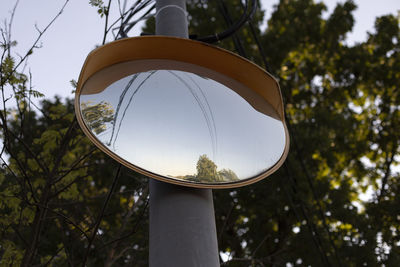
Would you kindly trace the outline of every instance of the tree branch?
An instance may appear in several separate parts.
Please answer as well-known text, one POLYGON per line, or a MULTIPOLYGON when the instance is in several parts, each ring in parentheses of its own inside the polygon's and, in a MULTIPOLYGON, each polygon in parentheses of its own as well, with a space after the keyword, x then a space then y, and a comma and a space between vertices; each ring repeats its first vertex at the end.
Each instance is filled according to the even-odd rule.
POLYGON ((386 157, 386 169, 384 177, 383 176, 382 181, 380 193, 378 196, 378 202, 380 202, 382 198, 386 193, 386 189, 385 189, 389 176, 390 178, 391 170, 391 166, 394 160, 394 158, 396 154, 397 147, 394 143, 391 151, 391 155, 390 158, 386 157))
POLYGON ((68 170, 68 171, 59 177, 55 178, 54 181, 51 182, 51 185, 53 185, 57 183, 63 179, 65 177, 71 172, 75 169, 75 167, 79 165, 79 164, 93 153, 96 149, 94 146, 88 153, 83 156, 73 163, 71 167, 68 170))
POLYGON ((20 61, 13 69, 12 73, 14 73, 16 70, 28 56, 32 53, 33 49, 37 47, 37 45, 44 34, 57 19, 63 12, 66 6, 70 0, 66 0, 63 5, 59 11, 56 15, 45 28, 41 31, 39 31, 39 35, 31 46, 27 53, 22 57, 20 61))
POLYGON ((105 16, 105 20, 104 33, 102 43, 103 46, 105 43, 108 32, 108 25, 109 13, 111 5, 112 0, 109 0, 106 13, 105 16))
POLYGON ((91 248, 91 246, 97 233, 99 226, 105 211, 107 205, 110 200, 113 191, 114 191, 120 172, 122 164, 119 164, 116 174, 110 187, 105 201, 104 201, 102 209, 97 219, 92 235, 89 240, 88 244, 83 261, 82 262, 82 266, 84 267, 86 266, 86 262, 91 248))
POLYGON ((54 213, 59 216, 63 218, 68 223, 72 225, 82 233, 88 241, 89 239, 89 237, 83 229, 77 224, 73 222, 73 221, 63 214, 48 207, 44 206, 40 204, 35 204, 35 206, 38 206, 42 208, 46 209, 51 212, 54 213))

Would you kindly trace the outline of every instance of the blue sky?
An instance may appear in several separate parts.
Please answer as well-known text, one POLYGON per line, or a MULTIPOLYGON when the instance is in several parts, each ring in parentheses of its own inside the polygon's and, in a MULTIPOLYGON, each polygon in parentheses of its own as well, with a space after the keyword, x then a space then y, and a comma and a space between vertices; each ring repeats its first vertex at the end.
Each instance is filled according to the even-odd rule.
MULTIPOLYGON (((128 76, 112 84, 98 94, 81 94, 81 103, 97 104, 104 100, 115 109, 114 124, 108 124, 106 130, 96 136, 107 148, 126 160, 149 171, 167 176, 196 175, 196 163, 201 155, 206 155, 218 166, 218 170, 229 169, 235 172, 240 179, 245 179, 259 174, 273 166, 281 158, 285 145, 285 136, 282 122, 257 111, 246 101, 232 90, 213 80, 201 77, 192 73, 160 70, 156 72, 148 72, 137 75, 128 76), (125 88, 127 84, 131 84, 130 89, 125 88)), ((90 78, 84 89, 90 86, 90 78)), ((107 75, 107 71, 103 71, 100 75, 107 75)))
MULTIPOLYGON (((88 4, 88 0, 70 0, 63 13, 42 39, 42 48, 35 51, 29 60, 28 65, 32 72, 35 89, 44 93, 48 98, 57 95, 73 97, 72 88, 69 81, 77 78, 83 63, 87 55, 96 45, 100 44, 103 33, 103 22, 98 15, 95 9, 88 4)), ((42 0, 38 1, 26 0, 20 0, 14 19, 12 30, 13 39, 18 40, 18 45, 15 51, 21 55, 25 53, 37 36, 37 31, 34 26, 36 23, 39 29, 43 29, 52 19, 64 3, 64 0, 42 0)), ((373 24, 376 17, 387 13, 397 14, 400 9, 400 0, 356 0, 358 7, 355 13, 356 23, 354 30, 349 36, 349 43, 365 40, 367 31, 373 31, 373 24)), ((0 21, 3 28, 5 19, 9 20, 10 14, 16 0, 1 0, 0 21)), ((273 6, 279 0, 262 0, 263 8, 267 10, 266 15, 270 16, 273 6)), ((344 2, 335 0, 325 0, 328 7, 328 14, 332 11, 337 2, 344 2)), ((136 36, 140 32, 138 27, 135 31, 131 31, 130 36, 136 36)))

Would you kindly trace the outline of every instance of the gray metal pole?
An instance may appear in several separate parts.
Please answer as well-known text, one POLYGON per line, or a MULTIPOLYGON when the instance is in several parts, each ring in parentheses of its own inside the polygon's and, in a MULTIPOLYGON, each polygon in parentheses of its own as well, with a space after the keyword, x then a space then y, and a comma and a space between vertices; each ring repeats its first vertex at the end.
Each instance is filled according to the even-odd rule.
MULTIPOLYGON (((150 226, 149 233, 150 237, 149 246, 149 263, 150 267, 195 267, 193 266, 215 267, 219 266, 218 246, 217 242, 214 211, 212 193, 211 189, 201 189, 189 188, 166 183, 151 179, 149 180, 150 193, 150 226)), ((156 34, 188 38, 188 32, 185 0, 156 0, 156 8, 157 12, 156 21, 156 34)))

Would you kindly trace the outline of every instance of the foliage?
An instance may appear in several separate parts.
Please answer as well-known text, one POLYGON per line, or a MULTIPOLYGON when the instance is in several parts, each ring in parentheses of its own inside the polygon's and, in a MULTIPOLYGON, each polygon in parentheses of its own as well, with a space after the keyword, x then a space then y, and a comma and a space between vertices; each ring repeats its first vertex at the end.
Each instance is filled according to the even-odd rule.
MULTIPOLYGON (((6 147, 10 160, 3 172, 0 202, 1 214, 6 214, 0 219, 1 231, 0 243, 3 249, 2 263, 6 265, 13 264, 17 266, 44 263, 77 265, 81 263, 84 256, 85 248, 96 224, 99 212, 111 181, 115 176, 116 164, 92 145, 88 139, 84 137, 75 120, 71 100, 64 103, 57 99, 53 101, 42 101, 41 118, 32 112, 23 114, 24 124, 22 129, 20 119, 10 120, 8 132, 12 137, 6 147), (32 255, 27 254, 28 250, 32 255)), ((102 233, 92 244, 88 264, 95 266, 100 263, 125 262, 127 255, 115 253, 119 246, 125 247, 127 241, 135 235, 141 220, 145 221, 144 215, 147 199, 147 191, 140 176, 123 170, 117 182, 117 187, 101 221, 98 231, 102 233), (92 258, 94 250, 102 252, 100 257, 92 258)), ((130 252, 130 256, 141 254, 141 250, 146 247, 147 243, 138 243, 137 248, 130 252)), ((137 257, 129 259, 137 262, 137 257)), ((144 229, 138 236, 146 232, 144 229)))
POLYGON ((89 0, 89 4, 97 8, 97 11, 98 13, 101 17, 106 16, 108 15, 109 9, 109 5, 108 7, 103 4, 105 3, 101 0, 89 0))
MULTIPOLYGON (((51 100, 42 100, 39 104, 35 97, 41 97, 40 93, 32 90, 30 73, 26 74, 23 67, 36 45, 20 58, 13 57, 13 48, 17 42, 11 40, 8 27, 2 30, 3 41, 1 45, 1 97, 2 108, 0 112, 1 135, 0 204, 0 266, 45 266, 49 265, 76 266, 82 265, 95 266, 102 265, 106 266, 130 264, 142 266, 147 263, 147 227, 142 228, 147 220, 147 185, 142 177, 123 168, 116 175, 116 169, 120 168, 115 162, 94 147, 81 131, 75 118, 73 101, 69 100, 62 101, 58 98, 51 100), (107 196, 112 196, 105 206, 104 202, 107 196)), ((89 107, 92 111, 99 108, 101 112, 111 116, 107 103, 102 103, 101 107, 89 107)), ((104 123, 109 122, 106 118, 104 123)))
POLYGON ((81 103, 81 107, 82 115, 91 131, 95 132, 97 134, 104 132, 107 128, 106 123, 112 122, 114 118, 114 110, 112 106, 108 102, 102 101, 97 104, 86 102, 81 103))
POLYGON ((196 180, 204 182, 212 182, 220 180, 218 178, 217 165, 205 155, 201 155, 197 163, 197 173, 196 180))
MULTIPOLYGON (((326 18, 321 14, 327 9, 323 3, 310 0, 282 0, 275 7, 264 33, 259 28, 263 20, 263 12, 257 12, 253 22, 236 33, 237 38, 223 40, 218 45, 244 55, 261 66, 267 67, 278 78, 285 101, 286 116, 291 138, 291 149, 285 165, 269 178, 252 185, 237 189, 213 191, 220 252, 225 266, 395 266, 400 262, 400 191, 398 166, 400 134, 399 112, 400 46, 399 17, 389 15, 377 18, 374 32, 363 42, 352 45, 346 44, 346 35, 352 29, 354 22, 352 14, 356 7, 353 1, 342 2, 326 18)), ((117 164, 93 147, 77 126, 71 100, 43 100, 36 111, 32 110, 31 97, 41 95, 30 87, 30 75, 23 72, 11 51, 17 43, 6 37, 2 43, 1 71, 2 109, 0 113, 2 145, 0 179, 0 266, 54 265, 75 266, 86 262, 87 266, 147 266, 147 180, 135 173, 122 168, 118 175, 117 164), (111 199, 104 205, 108 195, 111 199)), ((223 31, 229 24, 229 19, 221 14, 225 4, 232 22, 241 15, 242 6, 238 0, 223 0, 213 1, 191 0, 188 5, 191 32, 201 36, 223 31)), ((200 156, 197 176, 205 178, 234 176, 227 170, 217 171, 217 166, 205 156, 200 156)), ((149 20, 144 31, 152 32, 153 20, 149 20)), ((90 1, 98 8, 104 7, 103 1, 90 1)), ((102 15, 107 17, 110 9, 102 15)))
POLYGON ((192 178, 190 177, 193 180, 199 182, 209 183, 222 182, 231 182, 239 180, 237 176, 232 170, 228 169, 223 169, 219 171, 216 169, 218 168, 216 164, 205 155, 201 155, 198 160, 196 168, 197 168, 197 175, 192 178))
POLYGON ((235 172, 229 169, 223 169, 219 171, 218 174, 221 180, 227 182, 231 182, 238 181, 239 179, 235 172))

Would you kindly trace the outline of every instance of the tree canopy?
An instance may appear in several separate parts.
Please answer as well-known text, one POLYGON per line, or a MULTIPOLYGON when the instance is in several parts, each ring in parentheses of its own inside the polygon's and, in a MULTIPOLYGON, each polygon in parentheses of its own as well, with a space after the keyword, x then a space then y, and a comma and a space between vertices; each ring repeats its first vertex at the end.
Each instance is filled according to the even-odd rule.
MULTIPOLYGON (((255 184, 240 188, 213 191, 221 264, 225 266, 397 266, 400 261, 400 178, 398 166, 400 137, 400 16, 388 15, 376 19, 374 32, 369 33, 367 40, 350 45, 345 41, 354 24, 355 3, 349 0, 338 4, 331 14, 324 16, 325 4, 311 0, 282 0, 275 6, 264 32, 259 29, 265 19, 263 11, 258 10, 252 20, 233 36, 215 44, 244 56, 265 68, 278 79, 284 99, 286 116, 291 138, 291 148, 285 164, 273 175, 255 184)), ((23 67, 30 54, 36 51, 36 45, 20 58, 12 53, 16 44, 5 25, 2 29, 0 76, 1 101, 0 120, 1 127, 0 210, 0 266, 7 266, 109 266, 148 266, 148 191, 147 178, 123 167, 95 148, 78 127, 71 100, 43 99, 38 106, 32 99, 43 95, 33 89, 30 76, 23 67)), ((239 0, 221 0, 215 1, 189 0, 188 4, 190 33, 202 36, 223 31, 242 14, 244 8, 239 0)), ((236 177, 228 170, 217 171, 217 166, 205 156, 200 156, 197 177, 236 177)), ((113 110, 104 103, 101 107, 87 106, 95 128, 100 132, 102 125, 112 120, 113 110), (102 112, 109 117, 99 119, 102 112)), ((106 21, 111 7, 102 1, 89 1, 106 21)), ((149 18, 143 31, 151 33, 154 29, 154 20, 149 18)))

